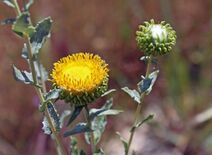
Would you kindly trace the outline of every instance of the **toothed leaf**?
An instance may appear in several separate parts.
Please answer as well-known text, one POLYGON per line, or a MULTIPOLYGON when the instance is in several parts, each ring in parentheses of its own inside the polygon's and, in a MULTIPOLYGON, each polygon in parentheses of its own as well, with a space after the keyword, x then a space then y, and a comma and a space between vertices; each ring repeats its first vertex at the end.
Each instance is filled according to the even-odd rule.
POLYGON ((25 12, 22 13, 22 14, 18 16, 14 24, 13 25, 12 30, 17 34, 22 37, 25 35, 31 36, 35 31, 34 27, 30 24, 29 17, 29 13, 25 12))
POLYGON ((144 92, 148 95, 151 91, 153 86, 154 85, 158 75, 159 71, 160 70, 157 70, 155 71, 148 75, 150 76, 146 77, 138 83, 138 88, 141 93, 145 93, 144 92))
POLYGON ((26 71, 21 71, 13 65, 13 73, 15 80, 20 81, 26 84, 34 84, 33 80, 32 79, 32 73, 30 73, 26 71))
POLYGON ((3 0, 1 1, 11 7, 15 8, 15 6, 13 2, 13 0, 3 0))
POLYGON ((49 126, 49 124, 46 117, 44 117, 42 123, 43 126, 42 129, 43 130, 45 134, 50 135, 52 132, 49 126))
POLYGON ((83 106, 77 106, 79 107, 75 107, 73 112, 71 113, 70 117, 66 126, 70 125, 77 117, 79 115, 83 108, 83 106))
POLYGON ((48 101, 49 100, 53 100, 58 99, 59 96, 61 91, 63 90, 60 89, 53 89, 49 91, 45 96, 46 100, 48 101))
POLYGON ((35 28, 35 32, 31 35, 30 41, 32 45, 32 47, 34 54, 38 54, 40 49, 48 36, 49 36, 51 27, 52 25, 52 21, 50 17, 46 18, 38 23, 35 28))
POLYGON ((92 131, 88 126, 86 123, 80 123, 76 125, 72 130, 68 131, 67 130, 64 134, 64 137, 66 137, 77 134, 87 132, 91 132, 92 131))
POLYGON ((14 24, 14 23, 16 20, 16 18, 9 18, 5 19, 0 22, 2 26, 3 25, 10 25, 14 24))
POLYGON ((132 90, 127 87, 125 87, 121 89, 126 92, 133 100, 134 98, 134 101, 137 101, 135 102, 140 103, 140 94, 134 89, 132 90))
POLYGON ((53 104, 49 103, 47 103, 47 108, 50 114, 50 116, 52 120, 52 121, 54 124, 55 129, 58 131, 60 131, 60 121, 59 116, 53 104))

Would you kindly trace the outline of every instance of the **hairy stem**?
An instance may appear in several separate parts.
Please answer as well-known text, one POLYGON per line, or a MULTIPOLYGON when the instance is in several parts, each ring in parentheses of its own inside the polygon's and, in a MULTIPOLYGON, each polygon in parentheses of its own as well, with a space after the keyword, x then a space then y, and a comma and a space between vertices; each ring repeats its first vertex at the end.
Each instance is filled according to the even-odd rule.
MULTIPOLYGON (((136 124, 138 123, 139 119, 139 117, 142 106, 141 106, 144 100, 145 94, 146 93, 142 93, 141 96, 140 100, 140 104, 138 104, 136 110, 134 120, 134 122, 131 128, 130 135, 130 137, 128 141, 128 145, 125 155, 128 155, 129 153, 130 148, 132 143, 136 128, 136 124)), ((148 77, 150 70, 151 62, 152 60, 151 55, 148 59, 146 71, 145 77, 148 77)))
MULTIPOLYGON (((90 143, 91 147, 92 155, 96 152, 96 147, 94 141, 94 136, 93 132, 90 132, 90 138, 89 136, 90 140, 90 143)), ((85 114, 89 128, 92 129, 91 120, 89 114, 89 110, 86 104, 85 109, 86 114, 85 112, 85 114)))
MULTIPOLYGON (((47 109, 47 107, 44 113, 47 118, 48 123, 51 129, 53 135, 53 139, 54 139, 58 149, 58 154, 61 155, 66 155, 65 149, 63 145, 60 137, 56 130, 52 121, 49 113, 47 109)), ((29 63, 32 74, 33 81, 36 86, 39 85, 37 78, 37 74, 35 68, 35 66, 33 60, 33 53, 30 41, 30 37, 27 35, 25 36, 27 48, 28 49, 29 63)), ((45 102, 44 96, 43 95, 42 90, 46 90, 45 85, 42 85, 42 88, 36 87, 34 87, 42 104, 45 102)), ((21 15, 20 7, 19 6, 17 2, 17 0, 13 0, 13 2, 15 6, 16 13, 18 16, 21 15)), ((42 83, 44 82, 43 80, 42 83)))

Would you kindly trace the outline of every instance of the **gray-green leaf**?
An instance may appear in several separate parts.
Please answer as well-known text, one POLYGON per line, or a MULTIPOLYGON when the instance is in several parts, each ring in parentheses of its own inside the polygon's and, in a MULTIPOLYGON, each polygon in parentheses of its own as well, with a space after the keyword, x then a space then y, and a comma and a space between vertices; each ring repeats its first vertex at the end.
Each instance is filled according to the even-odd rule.
POLYGON ((13 0, 3 0, 1 1, 9 6, 14 8, 15 6, 13 2, 13 0))
POLYGON ((13 72, 14 78, 18 81, 20 81, 26 84, 34 84, 32 77, 32 73, 30 73, 26 71, 21 71, 13 65, 13 72))
POLYGON ((16 18, 9 18, 2 20, 0 23, 1 25, 5 25, 8 24, 9 25, 14 24, 14 23, 16 20, 16 18))
POLYGON ((52 21, 50 17, 48 17, 41 21, 36 25, 35 31, 31 36, 30 41, 32 45, 33 52, 34 54, 38 54, 40 49, 48 36, 49 36, 51 27, 52 25, 52 21))
POLYGON ((138 92, 134 89, 132 90, 127 87, 123 87, 122 90, 126 92, 133 100, 134 98, 134 102, 135 101, 138 103, 140 103, 140 97, 141 99, 139 92, 138 92))
POLYGON ((55 89, 57 88, 51 90, 45 95, 45 99, 48 101, 49 100, 53 100, 58 99, 59 96, 61 91, 63 90, 59 89, 55 89))
POLYGON ((30 7, 34 2, 34 0, 29 0, 27 4, 26 3, 25 7, 26 10, 24 11, 28 11, 30 7))
POLYGON ((116 115, 124 111, 121 110, 109 109, 110 110, 106 110, 100 113, 98 116, 111 115, 116 115))
POLYGON ((77 117, 79 115, 83 108, 83 106, 77 106, 79 107, 74 107, 74 110, 71 114, 66 126, 70 125, 77 117))
POLYGON ((38 61, 34 61, 35 69, 35 70, 37 74, 37 77, 40 81, 41 79, 45 81, 48 80, 48 73, 44 66, 39 62, 38 61))
POLYGON ((160 70, 157 70, 155 71, 150 74, 149 75, 149 76, 145 78, 138 83, 138 88, 141 93, 145 92, 147 95, 151 92, 153 86, 157 78, 159 71, 160 70))
POLYGON ((109 90, 100 96, 103 97, 117 90, 115 89, 111 89, 109 90))
POLYGON ((94 154, 95 155, 105 155, 105 154, 102 148, 98 149, 94 154))
POLYGON ((31 36, 31 33, 32 35, 35 31, 34 27, 30 24, 29 17, 29 13, 25 12, 24 12, 19 16, 18 16, 12 28, 13 31, 17 34, 22 37, 25 35, 31 36))
POLYGON ((43 126, 42 129, 43 130, 45 134, 50 135, 52 132, 49 126, 49 124, 46 117, 44 117, 42 123, 43 126))
POLYGON ((78 150, 77 143, 77 139, 73 136, 70 137, 71 141, 71 154, 74 155, 78 155, 78 150))
POLYGON ((92 132, 92 131, 88 126, 86 123, 80 123, 76 125, 72 130, 68 131, 67 130, 64 134, 64 137, 66 137, 76 134, 87 132, 92 132))
MULTIPOLYGON (((113 99, 111 98, 108 100, 107 100, 105 104, 99 109, 91 109, 89 112, 89 116, 92 121, 91 125, 93 130, 94 138, 94 143, 97 144, 100 140, 103 133, 105 129, 106 123, 107 125, 106 115, 113 115, 117 114, 121 112, 120 110, 111 110, 110 108, 112 107, 113 103, 113 99)), ((87 143, 91 143, 89 141, 90 133, 85 133, 85 138, 87 143)))
POLYGON ((53 124, 54 122, 54 126, 57 131, 60 131, 60 120, 59 115, 56 110, 53 104, 51 103, 47 103, 47 108, 50 115, 50 119, 51 117, 53 124))
POLYGON ((67 110, 63 111, 60 117, 60 128, 62 128, 66 117, 68 117, 71 113, 71 111, 70 110, 67 110))

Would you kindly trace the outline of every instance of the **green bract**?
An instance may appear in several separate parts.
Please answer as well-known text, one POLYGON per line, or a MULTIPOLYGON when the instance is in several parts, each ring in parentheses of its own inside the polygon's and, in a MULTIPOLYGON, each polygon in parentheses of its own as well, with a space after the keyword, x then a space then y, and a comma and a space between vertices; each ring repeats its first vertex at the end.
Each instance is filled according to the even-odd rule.
POLYGON ((136 33, 136 39, 138 47, 143 51, 144 51, 144 54, 148 56, 154 56, 163 55, 169 53, 176 42, 176 33, 171 26, 163 21, 159 24, 155 24, 154 20, 150 20, 150 22, 144 22, 144 25, 139 25, 139 29, 136 33))
POLYGON ((59 98, 72 105, 77 107, 80 106, 85 106, 87 104, 91 103, 97 99, 108 90, 108 78, 105 78, 100 86, 96 87, 93 91, 89 92, 82 92, 77 94, 71 93, 71 92, 64 89, 60 94, 59 98))

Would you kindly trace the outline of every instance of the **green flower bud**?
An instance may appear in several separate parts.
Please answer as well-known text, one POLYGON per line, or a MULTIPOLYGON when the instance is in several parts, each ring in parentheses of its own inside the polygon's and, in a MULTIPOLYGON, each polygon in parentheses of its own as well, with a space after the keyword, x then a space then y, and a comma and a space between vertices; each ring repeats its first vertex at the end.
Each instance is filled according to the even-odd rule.
POLYGON ((136 33, 136 38, 137 44, 140 50, 144 51, 144 54, 148 56, 154 56, 163 55, 169 53, 172 49, 176 42, 176 33, 171 26, 163 21, 159 24, 155 24, 154 20, 153 19, 149 21, 151 22, 144 22, 144 25, 139 25, 139 29, 136 33))

